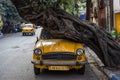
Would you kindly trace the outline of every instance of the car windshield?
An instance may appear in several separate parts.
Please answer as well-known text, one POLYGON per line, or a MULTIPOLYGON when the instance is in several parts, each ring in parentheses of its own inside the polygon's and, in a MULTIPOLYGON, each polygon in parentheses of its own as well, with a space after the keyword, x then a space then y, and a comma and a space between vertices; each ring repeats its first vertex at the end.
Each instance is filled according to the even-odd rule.
POLYGON ((42 30, 41 35, 41 39, 53 39, 53 36, 47 31, 43 29, 42 30))
POLYGON ((26 27, 32 27, 32 24, 25 24, 26 27))
POLYGON ((40 38, 43 39, 65 39, 61 37, 60 36, 56 35, 53 36, 51 33, 44 29, 43 28, 41 34, 40 38))

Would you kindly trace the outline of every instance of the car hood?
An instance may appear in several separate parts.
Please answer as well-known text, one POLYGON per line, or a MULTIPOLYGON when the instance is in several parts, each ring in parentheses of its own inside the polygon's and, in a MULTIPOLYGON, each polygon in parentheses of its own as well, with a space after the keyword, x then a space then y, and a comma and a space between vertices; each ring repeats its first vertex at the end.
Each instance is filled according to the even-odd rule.
POLYGON ((62 39, 50 39, 48 40, 40 40, 36 45, 36 47, 40 47, 42 49, 43 53, 52 52, 75 52, 76 48, 76 43, 74 42, 62 39))

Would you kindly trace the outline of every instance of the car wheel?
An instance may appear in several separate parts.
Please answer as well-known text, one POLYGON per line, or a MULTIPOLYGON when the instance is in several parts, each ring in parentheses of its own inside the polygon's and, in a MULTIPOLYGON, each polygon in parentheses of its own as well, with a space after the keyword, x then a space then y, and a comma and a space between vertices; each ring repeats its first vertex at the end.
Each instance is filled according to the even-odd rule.
POLYGON ((40 68, 36 68, 34 65, 34 73, 35 75, 39 75, 40 73, 40 68))
POLYGON ((34 34, 35 36, 35 31, 34 34))
POLYGON ((33 33, 30 34, 33 36, 33 33))
POLYGON ((85 71, 85 65, 83 65, 83 67, 77 70, 79 74, 84 75, 85 71))
POLYGON ((24 36, 24 33, 21 34, 24 36))

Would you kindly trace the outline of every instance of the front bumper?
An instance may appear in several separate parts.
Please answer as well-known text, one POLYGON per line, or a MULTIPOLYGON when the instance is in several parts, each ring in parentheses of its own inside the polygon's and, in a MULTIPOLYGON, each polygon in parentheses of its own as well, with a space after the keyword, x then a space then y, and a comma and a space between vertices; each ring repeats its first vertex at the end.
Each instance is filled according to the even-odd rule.
POLYGON ((30 62, 36 65, 67 65, 65 66, 70 65, 74 65, 78 66, 83 65, 87 63, 87 61, 79 62, 74 61, 66 62, 57 62, 59 61, 55 62, 56 61, 52 62, 48 62, 42 61, 40 62, 32 61, 30 62))
POLYGON ((29 33, 27 34, 31 33, 35 33, 33 32, 21 32, 23 33, 27 33, 25 34, 29 33))

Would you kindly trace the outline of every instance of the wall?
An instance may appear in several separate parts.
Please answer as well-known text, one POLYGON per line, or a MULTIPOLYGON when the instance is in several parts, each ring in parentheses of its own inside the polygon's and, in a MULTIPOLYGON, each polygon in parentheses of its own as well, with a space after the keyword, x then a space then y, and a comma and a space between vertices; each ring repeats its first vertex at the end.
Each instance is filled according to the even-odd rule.
POLYGON ((114 0, 113 5, 114 3, 113 9, 114 7, 114 26, 118 34, 120 34, 120 0, 114 0))
POLYGON ((113 0, 113 4, 114 10, 115 13, 120 12, 120 0, 113 0))

